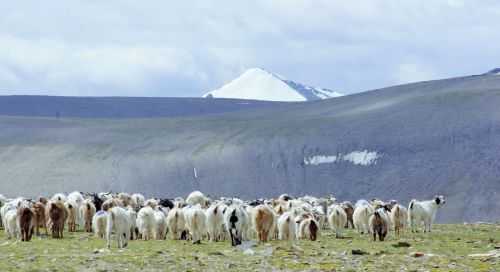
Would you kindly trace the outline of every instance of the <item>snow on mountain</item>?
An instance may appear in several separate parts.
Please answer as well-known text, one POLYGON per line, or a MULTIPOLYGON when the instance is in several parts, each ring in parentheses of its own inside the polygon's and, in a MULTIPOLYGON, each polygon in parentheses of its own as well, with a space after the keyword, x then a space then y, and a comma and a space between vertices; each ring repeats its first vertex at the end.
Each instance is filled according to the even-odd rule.
POLYGON ((260 68, 253 68, 246 71, 238 77, 220 88, 206 94, 202 97, 226 98, 247 99, 255 100, 282 101, 292 102, 297 101, 306 101, 324 99, 342 96, 343 94, 328 89, 312 87, 289 80, 260 68))

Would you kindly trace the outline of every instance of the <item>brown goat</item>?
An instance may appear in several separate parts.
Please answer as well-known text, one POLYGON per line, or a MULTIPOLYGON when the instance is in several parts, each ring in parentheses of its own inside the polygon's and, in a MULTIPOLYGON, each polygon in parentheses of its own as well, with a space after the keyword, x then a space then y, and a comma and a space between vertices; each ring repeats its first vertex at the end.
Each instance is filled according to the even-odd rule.
POLYGON ((84 224, 84 228, 86 232, 92 232, 92 220, 94 215, 96 211, 96 209, 92 201, 90 200, 85 200, 81 208, 80 207, 82 216, 83 214, 84 224))
POLYGON ((68 231, 71 232, 76 232, 76 224, 77 212, 78 212, 76 204, 68 201, 68 202, 65 203, 65 205, 67 213, 67 217, 68 231))
POLYGON ((53 239, 54 238, 63 238, 64 223, 65 223, 67 216, 67 211, 63 203, 59 202, 49 202, 48 207, 48 213, 51 224, 51 230, 53 239))
POLYGON ((48 235, 47 225, 46 212, 45 214, 46 206, 42 202, 38 202, 33 205, 34 219, 35 233, 37 236, 40 235, 39 228, 41 227, 45 228, 45 234, 48 235))
POLYGON ((344 210, 347 216, 347 221, 345 227, 345 228, 349 228, 350 225, 354 230, 353 216, 354 212, 354 208, 351 202, 347 201, 346 201, 342 203, 341 206, 344 210))
POLYGON ((255 210, 254 225, 260 242, 267 242, 269 237, 270 232, 271 232, 274 225, 274 215, 270 207, 269 207, 265 205, 260 205, 255 208, 255 210))
POLYGON ((385 238, 388 232, 388 223, 386 219, 381 215, 381 211, 380 210, 376 210, 373 215, 370 219, 371 220, 370 224, 372 228, 373 238, 375 242, 376 240, 377 234, 379 238, 379 241, 384 241, 385 238))
POLYGON ((21 236, 21 240, 24 241, 30 241, 33 233, 34 220, 34 214, 30 207, 24 206, 23 206, 18 209, 17 214, 18 217, 21 236))

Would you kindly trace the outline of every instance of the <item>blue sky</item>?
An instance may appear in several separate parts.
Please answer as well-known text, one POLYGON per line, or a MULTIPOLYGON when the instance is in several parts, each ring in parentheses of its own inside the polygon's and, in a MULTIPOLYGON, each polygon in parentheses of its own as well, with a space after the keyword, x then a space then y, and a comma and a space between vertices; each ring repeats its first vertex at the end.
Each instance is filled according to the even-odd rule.
POLYGON ((251 67, 260 67, 299 82, 349 93, 373 89, 402 83, 481 73, 500 65, 500 0, 437 0, 429 1, 413 0, 355 1, 319 0, 194 1, 117 1, 113 0, 57 1, 21 1, 3 2, 0 11, 0 95, 19 94, 75 95, 84 96, 198 96, 219 86, 251 67))

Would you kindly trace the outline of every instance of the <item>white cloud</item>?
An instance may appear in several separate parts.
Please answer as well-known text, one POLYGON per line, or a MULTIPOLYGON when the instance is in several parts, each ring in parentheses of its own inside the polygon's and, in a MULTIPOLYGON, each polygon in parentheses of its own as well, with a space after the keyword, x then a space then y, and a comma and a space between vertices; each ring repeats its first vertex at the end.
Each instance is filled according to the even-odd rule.
POLYGON ((500 39, 500 34, 495 27, 500 13, 500 2, 492 0, 384 1, 297 0, 219 1, 215 4, 207 1, 149 1, 145 3, 134 1, 57 1, 43 2, 33 1, 6 1, 0 11, 0 94, 6 94, 5 90, 39 90, 46 93, 76 95, 149 95, 196 96, 221 85, 249 67, 258 66, 307 84, 344 91, 361 91, 403 82, 483 72, 499 64, 494 62, 500 55, 496 45, 500 39))
POLYGON ((412 63, 401 63, 397 68, 395 74, 396 78, 396 82, 401 84, 405 83, 423 81, 434 79, 436 79, 436 73, 431 70, 433 69, 420 64, 412 63))

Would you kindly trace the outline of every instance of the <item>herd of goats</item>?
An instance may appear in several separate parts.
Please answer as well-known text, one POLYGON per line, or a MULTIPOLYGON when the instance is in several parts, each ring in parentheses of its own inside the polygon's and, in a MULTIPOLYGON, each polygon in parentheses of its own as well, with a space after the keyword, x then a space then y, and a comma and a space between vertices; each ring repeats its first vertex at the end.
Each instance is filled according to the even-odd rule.
POLYGON ((69 232, 75 232, 81 226, 85 232, 93 232, 97 238, 106 239, 109 248, 113 236, 116 240, 119 248, 126 247, 129 240, 138 239, 166 239, 168 235, 174 240, 185 239, 199 244, 202 239, 217 241, 230 239, 233 247, 243 242, 254 238, 263 243, 270 239, 289 240, 303 239, 316 240, 321 230, 329 227, 334 231, 337 238, 342 238, 344 228, 355 228, 360 234, 369 233, 382 242, 390 230, 394 230, 396 237, 409 226, 414 233, 423 225, 423 232, 430 232, 438 208, 445 204, 444 196, 437 196, 433 199, 422 201, 412 200, 406 208, 393 200, 386 202, 378 199, 357 201, 354 205, 350 202, 337 202, 334 197, 320 198, 309 196, 294 198, 285 194, 275 199, 260 199, 246 202, 236 198, 227 198, 211 199, 198 191, 193 191, 187 198, 163 199, 146 199, 142 194, 114 193, 90 193, 73 192, 67 195, 59 193, 50 198, 41 197, 36 200, 22 198, 8 199, 0 195, 0 209, 1 225, 4 229, 8 238, 30 241, 33 234, 40 235, 40 228, 44 229, 47 236, 50 230, 52 238, 62 238, 65 224, 69 232))

